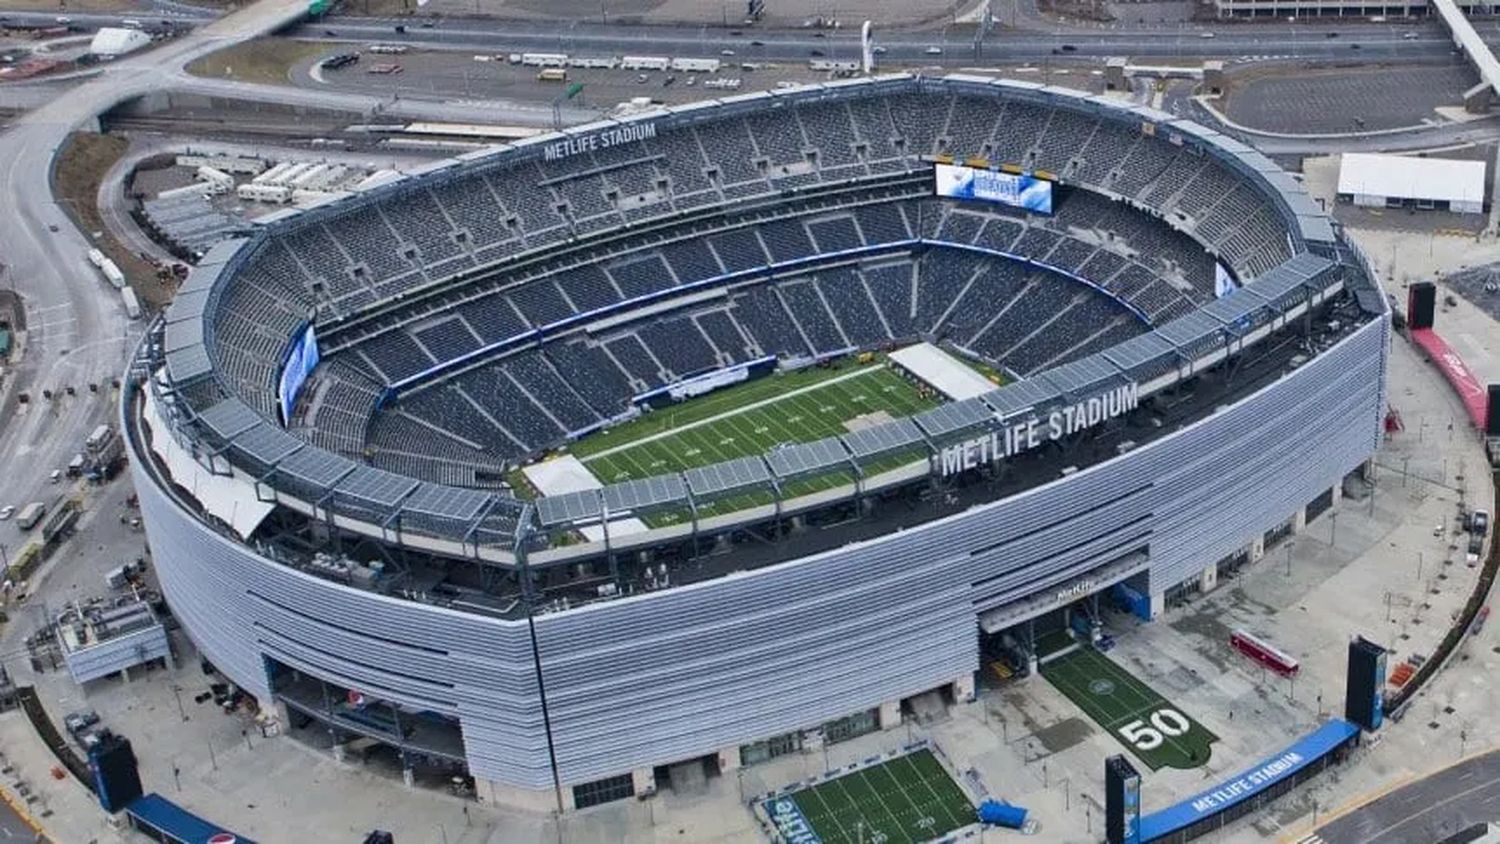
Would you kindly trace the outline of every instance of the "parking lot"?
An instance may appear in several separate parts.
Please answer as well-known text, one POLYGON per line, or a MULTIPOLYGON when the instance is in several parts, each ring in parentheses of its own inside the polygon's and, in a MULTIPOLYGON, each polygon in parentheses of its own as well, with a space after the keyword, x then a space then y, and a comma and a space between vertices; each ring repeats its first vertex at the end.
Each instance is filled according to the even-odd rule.
POLYGON ((1409 126, 1439 119, 1438 107, 1462 105, 1462 92, 1478 82, 1473 70, 1456 59, 1454 64, 1392 68, 1287 69, 1234 82, 1227 104, 1229 118, 1242 125, 1269 132, 1308 133, 1360 132, 1409 126))

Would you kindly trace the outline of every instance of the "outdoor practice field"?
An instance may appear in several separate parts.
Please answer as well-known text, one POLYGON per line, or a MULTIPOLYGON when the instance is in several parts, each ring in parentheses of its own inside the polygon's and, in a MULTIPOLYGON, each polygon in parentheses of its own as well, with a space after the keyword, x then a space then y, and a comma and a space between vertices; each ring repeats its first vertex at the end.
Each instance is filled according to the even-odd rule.
POLYGON ((844 423, 866 414, 883 411, 893 417, 910 415, 938 404, 940 399, 920 397, 917 387, 881 363, 771 375, 647 414, 642 418, 578 442, 573 451, 603 483, 610 484, 767 452, 778 444, 809 442, 847 431, 844 423))
POLYGON ((1217 736, 1179 711, 1154 691, 1098 651, 1086 647, 1040 666, 1042 675, 1089 715, 1096 722, 1130 749, 1134 755, 1153 770, 1163 767, 1186 769, 1205 765, 1217 736))
POLYGON ((929 750, 924 749, 836 778, 767 802, 771 817, 786 834, 790 827, 780 819, 789 814, 794 819, 797 812, 778 811, 778 803, 790 800, 822 844, 914 844, 936 839, 977 821, 976 810, 967 797, 929 750))

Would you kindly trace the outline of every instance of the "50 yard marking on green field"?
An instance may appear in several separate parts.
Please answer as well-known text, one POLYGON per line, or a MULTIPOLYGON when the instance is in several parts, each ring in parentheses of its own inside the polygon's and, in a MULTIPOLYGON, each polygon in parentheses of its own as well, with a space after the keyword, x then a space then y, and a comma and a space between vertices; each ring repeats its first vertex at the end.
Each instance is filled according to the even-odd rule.
POLYGON ((1040 673, 1102 727, 1129 748, 1136 757, 1153 770, 1163 767, 1186 769, 1206 765, 1217 736, 1178 710, 1153 690, 1103 654, 1086 647, 1043 665, 1040 673))

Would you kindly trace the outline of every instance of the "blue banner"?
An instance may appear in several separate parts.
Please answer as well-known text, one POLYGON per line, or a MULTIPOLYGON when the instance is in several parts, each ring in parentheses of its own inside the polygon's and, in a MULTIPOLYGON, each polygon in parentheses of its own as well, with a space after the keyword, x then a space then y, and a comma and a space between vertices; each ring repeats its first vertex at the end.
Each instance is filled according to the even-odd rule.
POLYGON ((1211 789, 1199 793, 1179 803, 1141 818, 1140 837, 1142 841, 1154 841, 1188 827, 1251 798, 1302 770, 1358 734, 1359 728, 1341 719, 1334 719, 1274 756, 1211 789))
POLYGON ((278 398, 283 425, 289 421, 298 394, 306 379, 316 368, 320 360, 320 352, 313 324, 308 324, 304 329, 298 332, 288 351, 279 382, 278 398))
POLYGON ((1008 205, 1043 214, 1052 214, 1052 183, 1030 175, 1017 175, 982 169, 953 165, 935 164, 935 193, 939 196, 957 199, 985 201, 1008 205))

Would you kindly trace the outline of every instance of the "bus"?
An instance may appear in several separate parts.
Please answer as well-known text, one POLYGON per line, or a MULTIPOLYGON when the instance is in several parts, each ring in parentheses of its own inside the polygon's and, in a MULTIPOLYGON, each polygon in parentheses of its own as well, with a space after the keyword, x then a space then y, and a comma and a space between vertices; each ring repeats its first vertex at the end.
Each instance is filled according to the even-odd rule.
POLYGON ((46 505, 41 502, 33 502, 24 506, 17 519, 18 527, 24 531, 28 531, 34 527, 46 513, 46 505))
POLYGON ((567 81, 567 70, 560 68, 546 68, 537 73, 536 79, 539 81, 562 82, 567 81))
POLYGON ((1236 629, 1231 635, 1230 642, 1235 649, 1276 673, 1285 677, 1295 676, 1300 668, 1298 661, 1265 640, 1246 631, 1236 629))

